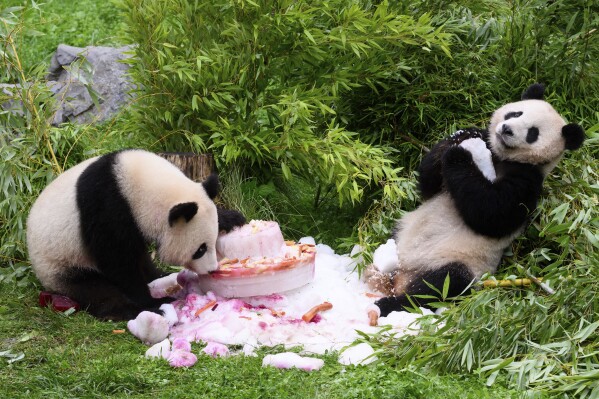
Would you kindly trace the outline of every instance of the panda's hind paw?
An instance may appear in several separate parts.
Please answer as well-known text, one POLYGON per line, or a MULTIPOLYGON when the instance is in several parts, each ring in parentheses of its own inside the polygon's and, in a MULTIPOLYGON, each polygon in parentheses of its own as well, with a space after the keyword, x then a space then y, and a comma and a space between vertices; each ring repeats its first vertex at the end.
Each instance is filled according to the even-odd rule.
POLYGON ((390 296, 381 298, 375 302, 375 305, 379 307, 380 311, 380 317, 384 317, 388 316, 390 312, 397 311, 406 311, 411 308, 413 308, 413 306, 408 299, 406 295, 403 294, 398 296, 390 296))

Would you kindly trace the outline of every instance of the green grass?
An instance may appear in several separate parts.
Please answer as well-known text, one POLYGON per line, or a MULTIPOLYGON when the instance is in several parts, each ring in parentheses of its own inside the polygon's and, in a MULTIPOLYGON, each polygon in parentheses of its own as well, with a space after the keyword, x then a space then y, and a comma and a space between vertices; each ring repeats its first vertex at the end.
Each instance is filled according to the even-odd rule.
MULTIPOLYGON (((382 363, 365 367, 344 367, 338 364, 334 355, 325 356, 325 366, 321 371, 309 373, 298 370, 282 370, 261 367, 264 354, 284 351, 280 348, 262 350, 257 357, 234 356, 226 359, 214 359, 201 355, 197 364, 190 369, 173 369, 164 361, 150 361, 143 357, 146 347, 129 333, 113 334, 112 330, 126 328, 125 323, 101 322, 82 312, 67 316, 37 306, 37 290, 31 283, 22 288, 15 284, 0 283, 0 353, 9 350, 14 354, 23 353, 24 358, 9 365, 7 356, 0 357, 0 397, 5 398, 193 398, 407 398, 464 398, 516 398, 521 392, 510 391, 498 386, 488 389, 474 377, 449 375, 445 376, 422 375, 407 371, 399 371, 382 363)), ((194 352, 199 353, 201 344, 193 344, 194 352)))
POLYGON ((121 44, 119 37, 122 27, 122 20, 115 7, 109 0, 43 0, 37 2, 37 10, 32 4, 31 0, 1 0, 0 5, 0 11, 6 7, 22 6, 31 9, 27 14, 27 28, 21 42, 17 43, 20 50, 24 69, 29 71, 37 67, 46 69, 52 55, 60 43, 78 47, 93 46, 115 46, 121 44))
MULTIPOLYGON (((589 136, 583 151, 567 157, 547 181, 546 194, 530 227, 513 245, 513 255, 505 259, 497 276, 528 271, 551 280, 558 289, 552 297, 530 291, 501 290, 479 292, 445 314, 446 329, 439 333, 430 332, 401 341, 379 343, 385 362, 363 368, 342 368, 330 354, 322 371, 311 373, 261 368, 262 357, 279 349, 264 349, 257 358, 237 357, 215 360, 203 356, 192 369, 172 369, 164 362, 144 360, 145 346, 129 334, 114 335, 112 330, 125 328, 125 323, 98 322, 85 313, 66 316, 37 307, 37 289, 31 282, 22 228, 31 201, 43 186, 44 172, 52 173, 47 146, 54 148, 61 165, 69 166, 89 156, 126 146, 138 146, 158 150, 159 143, 139 129, 124 135, 123 126, 132 116, 127 112, 105 125, 90 127, 69 125, 54 129, 44 124, 49 114, 38 88, 32 100, 41 116, 12 122, 10 126, 22 139, 22 144, 13 143, 18 155, 0 168, 12 180, 10 202, 24 205, 0 214, 0 265, 0 294, 0 398, 176 397, 227 398, 474 398, 543 397, 538 393, 508 390, 504 386, 536 387, 543 391, 563 389, 562 396, 595 393, 598 343, 595 330, 582 334, 598 320, 597 251, 598 247, 597 184, 599 129, 597 109, 597 71, 596 21, 591 4, 567 0, 549 2, 531 0, 498 4, 491 15, 473 9, 474 1, 437 8, 436 2, 402 2, 403 6, 418 9, 429 3, 439 23, 453 29, 456 41, 452 49, 453 62, 432 57, 425 59, 417 79, 404 86, 398 81, 371 105, 370 87, 349 106, 357 112, 368 112, 354 128, 369 142, 391 143, 398 148, 398 165, 406 167, 406 173, 417 165, 420 153, 403 140, 412 136, 429 146, 442 131, 451 132, 456 121, 485 124, 490 110, 534 81, 549 83, 551 101, 570 121, 583 124, 589 136), (498 381, 489 389, 464 364, 463 359, 472 359, 474 370, 489 361, 514 360, 497 369, 498 381), (545 382, 530 381, 530 363, 538 361, 552 373, 545 382), (403 361, 412 370, 424 365, 427 375, 401 369, 403 361), (9 278, 14 267, 27 277, 9 278), (23 358, 10 364, 10 354, 22 354, 23 358), (505 14, 505 5, 519 12, 505 14), (465 7, 475 10, 470 18, 465 7)), ((51 56, 59 43, 77 46, 121 44, 122 17, 111 2, 95 0, 47 0, 25 13, 24 32, 7 32, 15 41, 27 78, 44 75, 51 56)), ((289 239, 309 234, 335 247, 339 238, 357 234, 353 224, 371 204, 337 207, 334 193, 315 208, 312 182, 296 178, 279 185, 280 175, 262 170, 228 198, 230 204, 246 203, 248 215, 278 219, 289 239)), ((396 212, 409 210, 415 198, 408 198, 406 203, 380 206, 381 212, 369 212, 358 226, 372 235, 386 237, 396 212)), ((24 0, 0 0, 0 10, 9 6, 33 4, 24 0)), ((413 193, 414 178, 407 173, 405 192, 413 193)), ((7 73, 2 81, 19 82, 20 73, 7 73)), ((197 353, 202 345, 194 344, 197 353)), ((479 4, 496 4, 491 0, 479 4)))

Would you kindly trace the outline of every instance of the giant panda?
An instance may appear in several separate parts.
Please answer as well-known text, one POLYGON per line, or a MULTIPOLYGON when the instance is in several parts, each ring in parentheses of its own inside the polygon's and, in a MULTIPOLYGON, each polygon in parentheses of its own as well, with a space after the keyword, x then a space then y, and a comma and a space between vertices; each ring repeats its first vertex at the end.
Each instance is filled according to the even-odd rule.
POLYGON ((207 273, 217 268, 215 245, 219 230, 229 231, 234 227, 246 223, 240 212, 217 208, 213 202, 218 190, 218 177, 212 174, 204 183, 196 183, 189 179, 174 165, 153 153, 141 150, 122 150, 87 160, 71 168, 60 175, 44 189, 31 208, 27 223, 27 244, 33 270, 45 289, 73 298, 91 314, 101 319, 122 320, 134 319, 143 309, 160 313, 158 307, 169 299, 153 299, 146 284, 162 275, 153 263, 149 251, 149 243, 155 243, 159 258, 165 262, 183 266, 199 274, 207 273))
POLYGON ((460 295, 473 282, 486 273, 494 273, 500 262, 504 250, 523 229, 541 194, 544 179, 557 164, 564 151, 578 149, 584 141, 584 131, 579 125, 566 122, 551 105, 543 100, 544 85, 534 84, 525 90, 520 101, 507 104, 494 111, 487 130, 473 128, 463 129, 435 145, 422 161, 419 170, 419 187, 424 201, 417 209, 404 215, 396 224, 394 236, 397 247, 398 264, 391 273, 384 273, 372 268, 367 271, 366 276, 370 285, 383 291, 387 296, 376 301, 383 315, 412 307, 408 295, 417 305, 424 306, 434 300, 414 297, 418 295, 438 296, 429 284, 441 291, 446 277, 450 278, 449 297, 460 295))

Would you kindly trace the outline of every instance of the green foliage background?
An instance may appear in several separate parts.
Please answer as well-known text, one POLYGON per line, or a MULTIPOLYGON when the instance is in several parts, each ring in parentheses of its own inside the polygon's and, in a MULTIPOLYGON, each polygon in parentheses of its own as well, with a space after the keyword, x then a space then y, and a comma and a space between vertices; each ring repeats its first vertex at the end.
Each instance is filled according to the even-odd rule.
POLYGON ((537 275, 557 292, 551 296, 538 288, 477 290, 439 316, 433 316, 422 334, 391 339, 383 335, 363 338, 375 345, 382 363, 402 369, 422 369, 439 373, 478 373, 490 384, 506 376, 511 385, 568 397, 599 397, 597 338, 599 299, 599 262, 597 146, 599 127, 599 4, 586 0, 387 1, 339 0, 297 1, 248 1, 118 0, 115 4, 83 1, 90 11, 72 17, 83 33, 65 33, 60 15, 69 9, 68 1, 53 0, 46 6, 10 0, 7 6, 26 4, 25 9, 0 8, 0 82, 21 84, 18 90, 0 93, 0 105, 11 99, 24 102, 24 114, 0 111, 0 257, 0 282, 31 287, 23 227, 30 205, 43 187, 61 171, 89 156, 128 146, 158 150, 212 151, 225 184, 222 200, 253 217, 279 220, 286 234, 294 238, 309 234, 342 249, 359 242, 370 250, 388 237, 394 220, 417 205, 414 170, 427 146, 461 126, 485 126, 493 109, 517 98, 529 83, 546 82, 548 99, 569 121, 582 124, 589 136, 582 150, 568 155, 546 181, 546 193, 524 235, 510 249, 496 277, 537 275), (42 80, 49 54, 62 39, 73 45, 138 43, 130 72, 139 86, 139 100, 108 124, 88 126, 49 126, 55 105, 42 80))

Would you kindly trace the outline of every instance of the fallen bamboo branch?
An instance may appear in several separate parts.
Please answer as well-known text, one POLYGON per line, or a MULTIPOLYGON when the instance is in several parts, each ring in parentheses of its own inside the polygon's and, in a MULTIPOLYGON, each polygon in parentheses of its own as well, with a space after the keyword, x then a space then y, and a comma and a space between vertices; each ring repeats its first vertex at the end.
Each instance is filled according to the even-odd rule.
POLYGON ((518 287, 529 286, 534 282, 528 278, 517 278, 519 279, 496 280, 492 279, 484 280, 482 285, 486 288, 503 287, 518 287))
POLYGON ((543 283, 543 278, 538 278, 527 272, 528 278, 524 278, 501 280, 489 279, 483 281, 483 288, 508 287, 524 287, 532 285, 533 283, 537 285, 547 293, 550 295, 552 295, 556 292, 545 283, 543 283))
POLYGON ((529 278, 542 289, 547 293, 551 295, 555 294, 555 290, 554 290, 547 285, 547 284, 542 282, 542 278, 538 278, 534 276, 529 272, 527 271, 526 273, 529 278))

